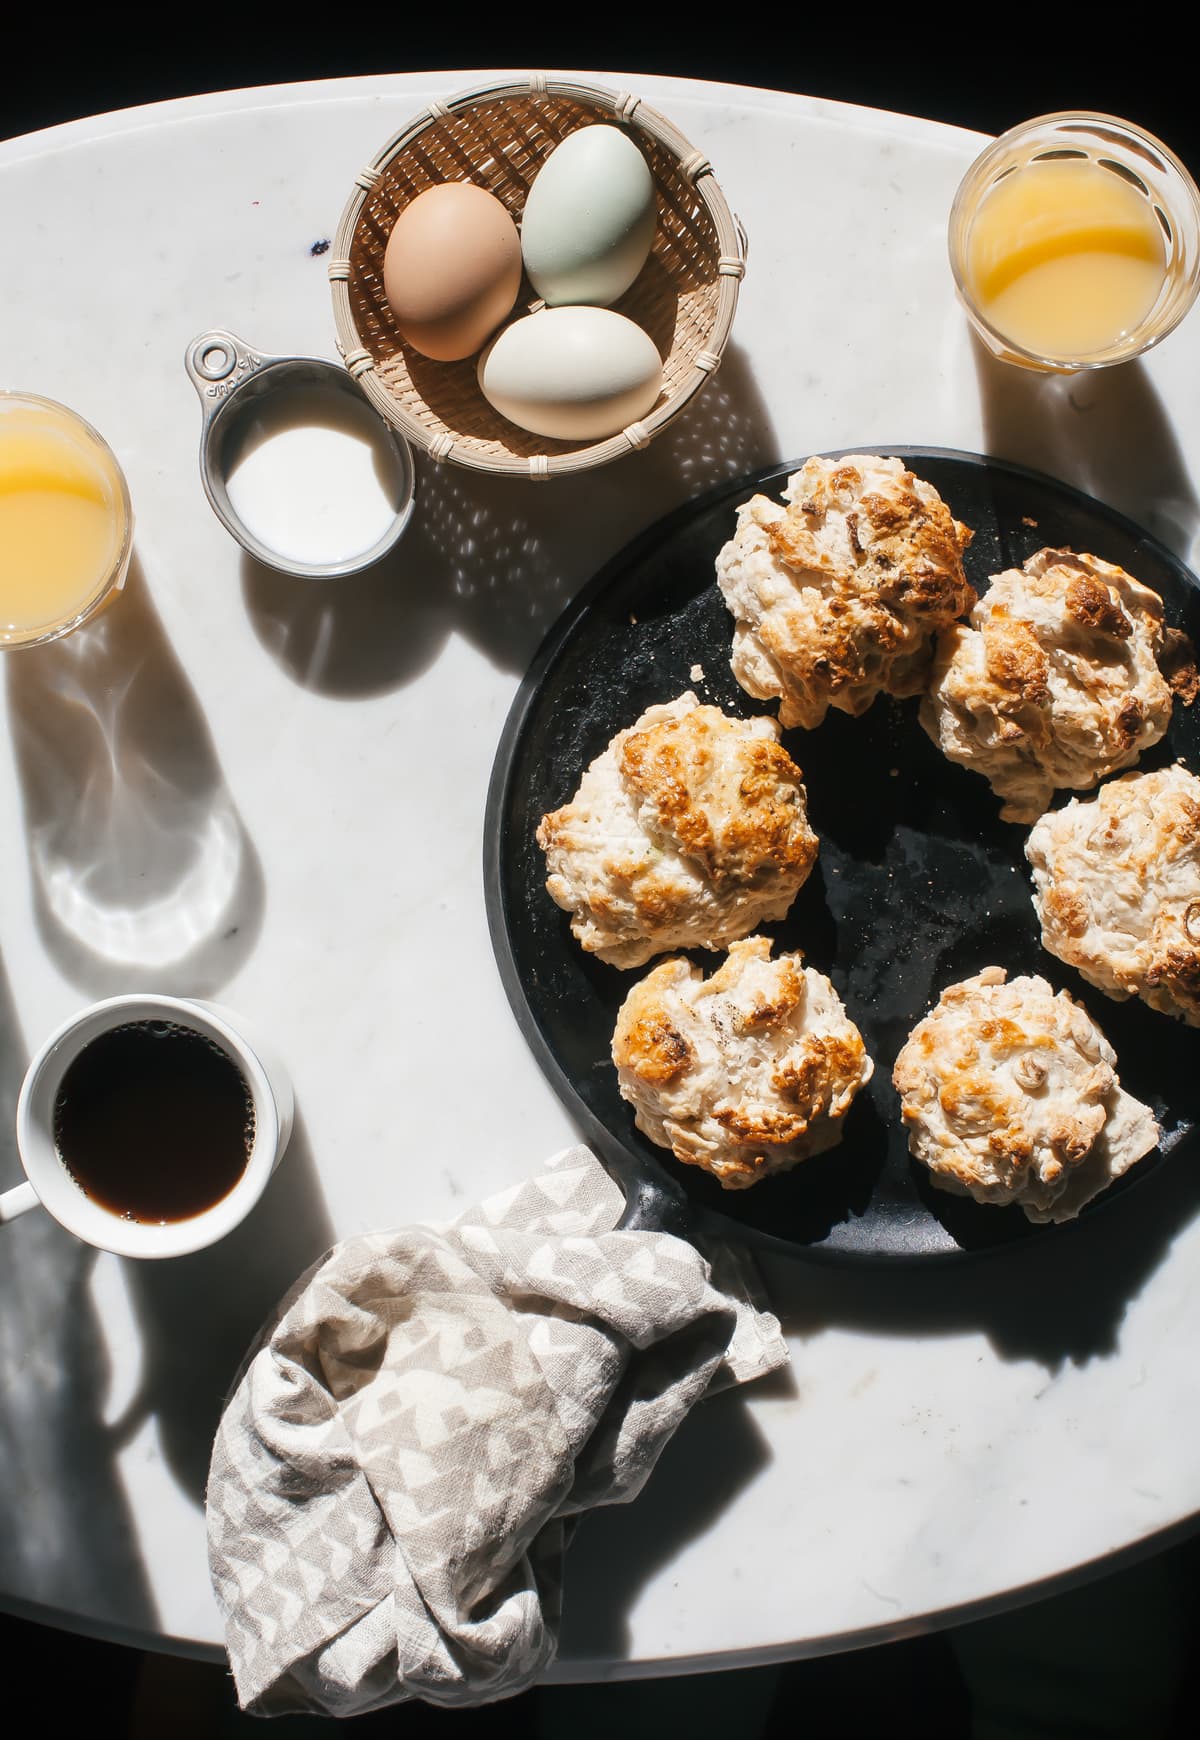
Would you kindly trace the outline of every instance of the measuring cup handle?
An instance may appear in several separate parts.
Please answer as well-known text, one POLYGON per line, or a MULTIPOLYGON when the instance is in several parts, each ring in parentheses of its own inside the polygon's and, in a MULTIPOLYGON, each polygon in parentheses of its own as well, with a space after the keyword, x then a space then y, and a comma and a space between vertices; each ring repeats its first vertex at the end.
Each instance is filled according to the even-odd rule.
POLYGON ((40 1205, 40 1199, 30 1182, 25 1182, 0 1194, 0 1225, 17 1218, 32 1209, 40 1205))
POLYGON ((188 345, 184 357, 185 370, 201 400, 206 423, 227 395, 242 381, 254 373, 271 359, 255 351, 236 335, 224 329, 212 329, 195 337, 188 345))

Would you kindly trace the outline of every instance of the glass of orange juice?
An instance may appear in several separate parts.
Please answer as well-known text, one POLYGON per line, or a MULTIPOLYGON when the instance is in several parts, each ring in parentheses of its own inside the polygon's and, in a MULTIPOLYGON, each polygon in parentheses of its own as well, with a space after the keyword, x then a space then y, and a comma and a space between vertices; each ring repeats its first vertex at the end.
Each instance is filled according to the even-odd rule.
POLYGON ((1067 112, 1038 117, 1001 135, 974 161, 957 190, 949 221, 950 260, 958 294, 976 331, 995 356, 1034 369, 1067 372, 1113 365, 1143 353, 1171 332, 1191 307, 1200 288, 1200 191, 1180 160, 1154 136, 1126 121, 1102 114, 1067 112))
POLYGON ((100 435, 78 415, 58 402, 30 394, 0 390, 0 647, 28 647, 54 640, 86 622, 124 583, 130 557, 133 521, 127 482, 114 455, 100 435))

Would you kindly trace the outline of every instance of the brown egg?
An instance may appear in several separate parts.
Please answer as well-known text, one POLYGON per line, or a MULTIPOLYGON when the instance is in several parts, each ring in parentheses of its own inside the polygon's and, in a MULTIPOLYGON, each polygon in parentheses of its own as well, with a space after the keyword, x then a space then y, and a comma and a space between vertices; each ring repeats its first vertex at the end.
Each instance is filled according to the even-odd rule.
POLYGON ((440 361, 463 359, 478 351, 510 312, 518 294, 522 269, 520 241, 515 225, 504 205, 486 190, 468 182, 448 182, 429 187, 400 212, 387 243, 384 260, 384 291, 404 338, 421 354, 440 361))

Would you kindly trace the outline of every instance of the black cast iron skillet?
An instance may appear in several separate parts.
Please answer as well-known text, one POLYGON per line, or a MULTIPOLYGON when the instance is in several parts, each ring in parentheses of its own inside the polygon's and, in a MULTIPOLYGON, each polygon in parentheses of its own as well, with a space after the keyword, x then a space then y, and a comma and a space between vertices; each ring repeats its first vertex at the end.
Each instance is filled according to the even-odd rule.
MULTIPOLYGON (((728 666, 732 622, 714 581, 714 557, 733 530, 736 506, 756 490, 777 496, 796 463, 759 471, 682 508, 646 531, 604 568, 549 632, 512 706, 495 760, 485 824, 485 890, 494 951, 514 1013, 549 1081, 628 1196, 626 1223, 706 1232, 812 1256, 879 1261, 951 1256, 1031 1237, 1061 1237, 1069 1228, 1034 1229, 1018 1209, 983 1206, 936 1191, 908 1154, 890 1071, 906 1035, 947 985, 993 963, 1016 973, 1037 972, 1083 1001, 1117 1050, 1122 1083, 1153 1107, 1164 1132, 1160 1148, 1085 1211, 1076 1226, 1112 1211, 1177 1149, 1194 1146, 1200 1115, 1200 1048, 1197 1033, 1136 1002, 1118 1005, 1041 949, 1023 848, 1027 829, 998 820, 999 805, 983 777, 947 762, 917 723, 916 702, 881 699, 859 720, 831 711, 818 730, 785 732, 785 744, 805 772, 811 822, 821 840, 817 866, 785 920, 764 929, 831 977, 875 1060, 875 1075, 847 1115, 842 1146, 747 1191, 729 1192, 642 1137, 618 1092, 609 1049, 617 1009, 636 977, 583 954, 544 887, 545 860, 533 837, 541 815, 570 799, 587 764, 647 707, 688 690, 736 715, 770 710, 741 691, 728 666)), ((1169 622, 1200 635, 1200 587, 1186 567, 1127 518, 1049 477, 980 456, 935 449, 889 448, 932 484, 975 535, 965 562, 975 588, 1045 545, 1072 547, 1120 565, 1163 596, 1169 622)), ((1144 770, 1178 759, 1200 772, 1200 710, 1176 704, 1171 731, 1138 763, 1144 770)), ((695 954, 710 973, 717 956, 695 954)))

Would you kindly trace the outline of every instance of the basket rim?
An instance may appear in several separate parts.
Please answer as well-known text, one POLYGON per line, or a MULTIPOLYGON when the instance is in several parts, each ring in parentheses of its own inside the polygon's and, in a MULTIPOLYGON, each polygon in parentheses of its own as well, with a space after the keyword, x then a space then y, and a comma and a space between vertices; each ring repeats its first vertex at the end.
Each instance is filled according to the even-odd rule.
POLYGON ((502 78, 461 90, 444 100, 433 100, 387 141, 359 175, 338 221, 328 266, 339 355, 376 411, 412 445, 441 460, 483 473, 541 479, 580 473, 645 446, 681 412, 720 364, 731 330, 746 259, 745 235, 717 180, 710 161, 665 116, 637 96, 597 84, 534 72, 522 79, 502 78), (374 362, 354 322, 349 289, 351 248, 361 212, 374 186, 394 159, 439 120, 497 98, 560 95, 600 109, 621 123, 641 129, 668 151, 695 188, 715 227, 719 252, 717 309, 710 341, 669 399, 625 431, 565 453, 529 457, 486 454, 448 435, 437 435, 404 409, 377 376, 374 362))

